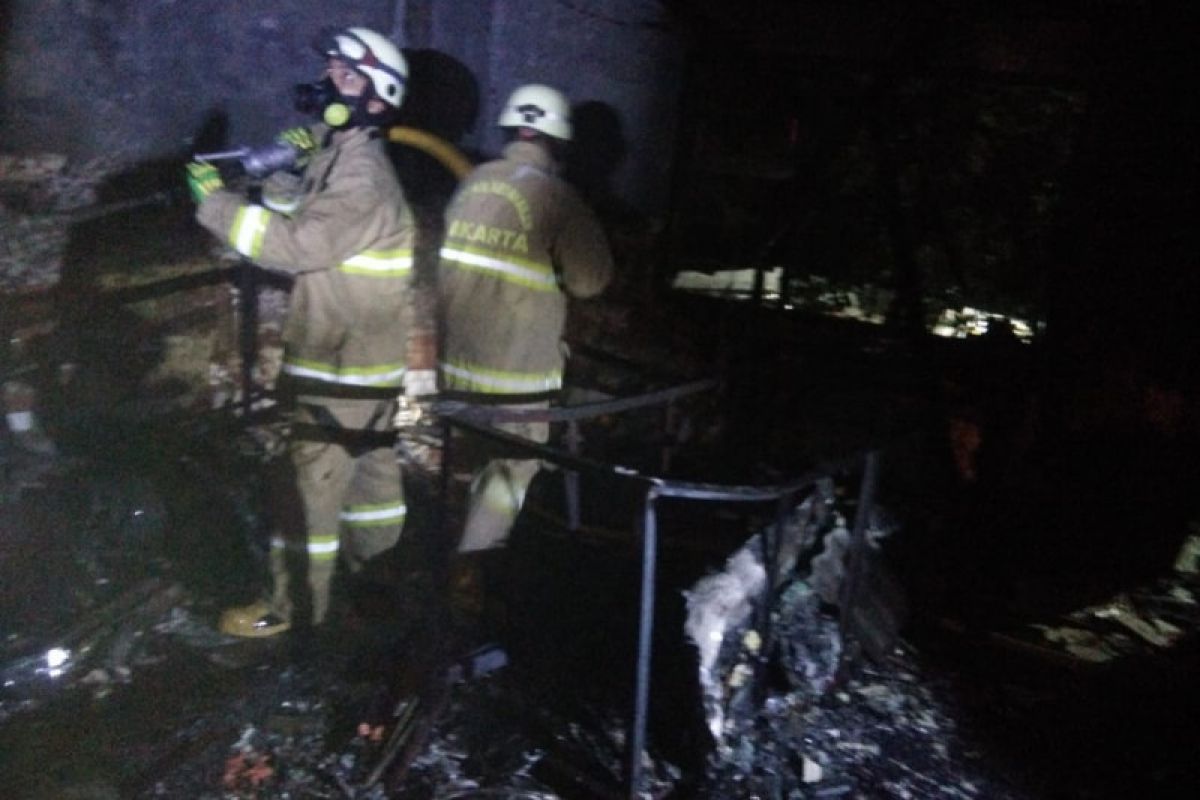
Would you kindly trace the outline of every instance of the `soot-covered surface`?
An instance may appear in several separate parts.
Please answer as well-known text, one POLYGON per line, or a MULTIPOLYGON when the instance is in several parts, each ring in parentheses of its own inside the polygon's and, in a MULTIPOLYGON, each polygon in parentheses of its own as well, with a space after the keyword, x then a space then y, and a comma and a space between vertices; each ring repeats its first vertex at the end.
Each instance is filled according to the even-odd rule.
MULTIPOLYGON (((422 536, 414 536, 398 551, 395 583, 345 595, 335 631, 313 640, 293 635, 277 642, 237 642, 214 632, 217 611, 255 571, 241 519, 254 514, 254 493, 234 475, 253 476, 255 458, 232 457, 223 474, 248 514, 225 516, 211 512, 222 481, 199 488, 180 452, 151 437, 121 450, 123 471, 99 470, 86 449, 40 473, 38 484, 4 505, 5 533, 56 542, 56 548, 19 551, 82 569, 93 584, 58 569, 20 573, 24 630, 30 630, 40 596, 47 627, 58 629, 65 609, 79 621, 111 612, 110 626, 98 626, 85 662, 58 681, 23 682, 12 672, 0 708, 0 768, 12 797, 236 797, 575 798, 619 795, 632 675, 632 581, 637 561, 611 542, 574 542, 553 526, 553 516, 530 509, 515 537, 504 626, 481 629, 442 628, 422 536), (149 545, 156 558, 97 561, 72 530, 149 545)), ((835 618, 801 573, 789 580, 778 596, 776 633, 791 661, 770 663, 761 695, 713 751, 694 735, 700 708, 689 706, 688 647, 678 627, 683 604, 671 581, 696 567, 665 559, 654 678, 647 797, 1075 798, 1183 796, 1197 782, 1196 567, 1194 555, 1159 580, 1067 614, 979 628, 947 616, 920 619, 902 642, 881 660, 854 659, 823 694, 796 676, 828 673, 831 649, 844 646, 835 618)), ((33 639, 14 629, 5 633, 10 656, 33 639)))

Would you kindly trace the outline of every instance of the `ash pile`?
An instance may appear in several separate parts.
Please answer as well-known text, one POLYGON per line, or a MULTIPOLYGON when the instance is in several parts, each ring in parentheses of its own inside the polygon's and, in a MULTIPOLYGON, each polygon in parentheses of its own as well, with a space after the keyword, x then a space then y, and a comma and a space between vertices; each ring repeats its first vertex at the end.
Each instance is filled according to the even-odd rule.
MULTIPOLYGON (((887 543, 902 534, 895 520, 860 494, 865 474, 839 474, 816 481, 807 497, 779 518, 762 520, 736 506, 664 508, 653 648, 648 745, 642 797, 1023 797, 994 763, 986 763, 959 724, 956 687, 924 672, 919 651, 901 639, 908 612, 904 590, 888 568, 887 543), (744 531, 757 518, 759 531, 746 539, 744 531)), ((592 753, 609 753, 608 764, 598 763, 577 745, 556 757, 584 776, 575 786, 607 785, 610 792, 562 796, 610 796, 631 769, 624 759, 636 649, 636 553, 612 531, 586 527, 570 536, 536 516, 555 505, 555 480, 531 488, 531 511, 514 533, 513 551, 523 565, 509 595, 520 598, 519 620, 509 641, 514 667, 532 670, 545 709, 584 709, 565 730, 606 730, 596 720, 609 719, 608 748, 593 746, 592 753)))

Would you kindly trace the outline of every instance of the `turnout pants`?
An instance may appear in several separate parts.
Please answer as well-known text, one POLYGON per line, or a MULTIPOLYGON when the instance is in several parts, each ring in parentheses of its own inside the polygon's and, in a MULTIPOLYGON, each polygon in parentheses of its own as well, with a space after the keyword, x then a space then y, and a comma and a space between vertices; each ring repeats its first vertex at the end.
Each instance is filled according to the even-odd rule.
MULTIPOLYGON (((542 464, 538 459, 490 459, 473 473, 468 495, 463 533, 457 551, 464 554, 503 547, 521 509, 527 489, 542 464)), ((495 428, 540 443, 545 443, 549 438, 549 425, 545 423, 498 423, 495 428)), ((543 409, 548 405, 544 403, 508 406, 513 409, 543 409)))
POLYGON ((315 626, 325 621, 329 608, 332 581, 339 561, 350 573, 357 573, 369 561, 391 549, 398 541, 407 515, 399 464, 387 433, 394 410, 394 401, 341 400, 320 405, 299 404, 289 450, 294 482, 294 508, 282 518, 278 536, 271 541, 270 566, 273 582, 271 610, 294 623, 307 618, 315 626))

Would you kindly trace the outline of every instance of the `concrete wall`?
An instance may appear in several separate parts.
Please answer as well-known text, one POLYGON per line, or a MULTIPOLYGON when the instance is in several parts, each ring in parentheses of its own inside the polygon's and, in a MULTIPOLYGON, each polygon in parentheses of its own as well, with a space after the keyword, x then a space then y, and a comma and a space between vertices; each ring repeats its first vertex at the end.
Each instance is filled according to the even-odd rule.
POLYGON ((676 33, 660 25, 664 14, 655 0, 340 0, 336 5, 294 0, 9 0, 0 10, 0 150, 21 153, 56 151, 80 160, 110 153, 121 159, 183 159, 196 148, 268 141, 278 130, 299 120, 291 108, 291 85, 315 78, 321 66, 308 45, 322 25, 361 24, 392 34, 414 66, 406 122, 436 131, 477 157, 496 153, 502 141, 493 123, 508 92, 523 81, 555 83, 583 108, 581 136, 591 152, 579 171, 584 178, 637 209, 656 214, 665 200, 683 52, 676 33))

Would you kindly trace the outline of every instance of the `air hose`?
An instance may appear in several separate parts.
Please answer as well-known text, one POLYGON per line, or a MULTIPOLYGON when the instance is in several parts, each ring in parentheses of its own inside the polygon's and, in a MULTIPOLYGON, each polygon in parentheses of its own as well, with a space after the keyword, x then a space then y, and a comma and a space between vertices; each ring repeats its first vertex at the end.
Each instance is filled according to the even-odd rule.
POLYGON ((460 181, 472 170, 473 166, 469 159, 455 147, 439 137, 419 129, 406 126, 394 126, 387 131, 389 141, 410 146, 420 150, 434 158, 460 181))

